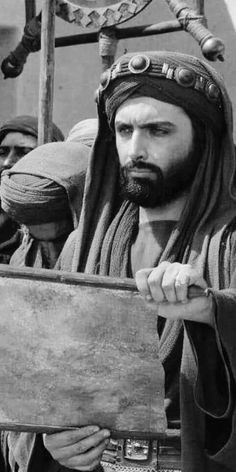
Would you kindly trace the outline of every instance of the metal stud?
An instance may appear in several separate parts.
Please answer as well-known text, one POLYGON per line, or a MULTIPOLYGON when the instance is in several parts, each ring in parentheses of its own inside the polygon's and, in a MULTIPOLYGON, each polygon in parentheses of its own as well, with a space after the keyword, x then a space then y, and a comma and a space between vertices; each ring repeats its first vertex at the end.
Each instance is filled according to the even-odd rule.
POLYGON ((175 71, 175 78, 178 84, 182 86, 183 87, 190 88, 188 87, 193 87, 196 81, 196 76, 194 72, 188 69, 183 68, 181 67, 177 67, 175 71))
POLYGON ((208 83, 206 89, 207 94, 210 100, 215 101, 217 101, 219 99, 220 95, 220 91, 218 87, 213 83, 208 83))
POLYGON ((135 74, 140 74, 144 72, 149 68, 150 64, 150 60, 147 56, 143 55, 135 55, 135 56, 131 58, 128 64, 128 68, 130 71, 131 72, 135 74))

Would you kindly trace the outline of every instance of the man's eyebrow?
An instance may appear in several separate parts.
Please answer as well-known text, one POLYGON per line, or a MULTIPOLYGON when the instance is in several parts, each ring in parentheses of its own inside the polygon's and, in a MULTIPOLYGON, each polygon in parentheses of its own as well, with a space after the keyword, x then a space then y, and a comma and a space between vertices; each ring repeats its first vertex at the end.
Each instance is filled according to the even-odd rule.
POLYGON ((163 127, 171 129, 173 129, 177 126, 172 122, 159 120, 153 120, 142 123, 139 125, 141 128, 145 127, 154 126, 159 127, 163 127))
POLYGON ((33 149, 34 149, 34 147, 30 145, 19 145, 19 144, 14 147, 17 149, 27 148, 28 150, 28 148, 33 149))
POLYGON ((115 120, 115 125, 121 125, 125 124, 129 125, 130 124, 129 121, 123 120, 115 120))
MULTIPOLYGON (((176 128, 176 126, 173 122, 158 120, 150 120, 152 121, 147 121, 139 124, 138 122, 138 125, 140 128, 152 126, 162 126, 167 128, 172 129, 176 128)), ((128 125, 133 125, 127 120, 119 120, 115 121, 115 126, 125 125, 130 126, 128 125)))

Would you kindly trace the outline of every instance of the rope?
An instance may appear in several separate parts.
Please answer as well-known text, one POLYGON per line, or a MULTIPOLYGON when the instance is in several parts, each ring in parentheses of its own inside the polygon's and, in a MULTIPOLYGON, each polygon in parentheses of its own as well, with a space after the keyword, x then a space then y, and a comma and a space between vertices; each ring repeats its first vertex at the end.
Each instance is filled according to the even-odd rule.
POLYGON ((199 21, 202 23, 204 22, 205 18, 203 15, 199 15, 193 14, 188 12, 182 16, 180 16, 179 15, 178 20, 181 24, 186 31, 188 27, 188 26, 191 21, 199 21))
POLYGON ((108 56, 113 56, 113 58, 116 54, 118 41, 116 37, 116 35, 114 29, 102 29, 99 35, 99 54, 101 57, 108 56))
POLYGON ((188 31, 197 41, 200 45, 208 39, 213 37, 212 33, 205 27, 204 22, 204 16, 196 14, 194 10, 190 9, 188 5, 184 2, 177 0, 166 0, 166 1, 170 8, 172 12, 173 12, 185 31, 188 31))
POLYGON ((209 29, 208 31, 202 23, 203 16, 196 16, 193 12, 189 11, 185 13, 178 17, 178 21, 180 22, 183 27, 185 31, 187 31, 197 40, 200 45, 208 39, 213 37, 212 33, 210 33, 209 29))

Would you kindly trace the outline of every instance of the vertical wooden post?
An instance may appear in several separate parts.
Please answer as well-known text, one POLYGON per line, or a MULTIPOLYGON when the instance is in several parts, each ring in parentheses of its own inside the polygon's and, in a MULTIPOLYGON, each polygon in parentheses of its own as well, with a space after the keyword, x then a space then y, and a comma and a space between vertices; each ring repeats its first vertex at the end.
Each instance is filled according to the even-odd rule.
POLYGON ((33 18, 36 16, 36 7, 35 0, 25 0, 25 9, 26 23, 27 23, 33 18))
POLYGON ((204 0, 196 0, 196 10, 199 15, 203 15, 204 17, 204 0))
POLYGON ((38 145, 51 141, 52 129, 53 94, 54 82, 54 54, 55 32, 55 0, 42 0, 42 19, 41 42, 40 69, 39 94, 39 105, 38 118, 39 122, 38 131, 38 145))

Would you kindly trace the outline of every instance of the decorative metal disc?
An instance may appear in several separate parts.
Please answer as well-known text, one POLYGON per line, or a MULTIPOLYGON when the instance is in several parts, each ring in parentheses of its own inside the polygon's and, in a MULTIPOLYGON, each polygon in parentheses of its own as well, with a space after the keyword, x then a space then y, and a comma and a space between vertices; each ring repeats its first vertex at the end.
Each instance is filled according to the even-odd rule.
POLYGON ((115 0, 56 0, 56 12, 58 16, 69 22, 75 23, 84 28, 94 28, 98 29, 118 24, 127 21, 136 15, 153 0, 123 0, 119 1, 115 0))

